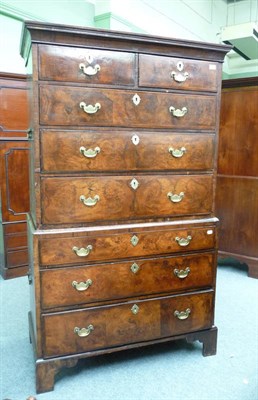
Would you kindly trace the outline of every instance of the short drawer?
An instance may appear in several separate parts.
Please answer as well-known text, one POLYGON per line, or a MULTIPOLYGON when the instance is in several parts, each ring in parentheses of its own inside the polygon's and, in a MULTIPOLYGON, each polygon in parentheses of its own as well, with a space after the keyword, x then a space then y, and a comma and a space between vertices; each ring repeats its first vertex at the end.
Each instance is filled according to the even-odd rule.
POLYGON ((185 90, 208 91, 217 91, 218 67, 216 62, 199 61, 162 56, 146 55, 141 54, 139 57, 139 86, 148 87, 167 88, 185 90))
POLYGON ((134 176, 101 176, 80 178, 74 177, 42 178, 41 184, 42 202, 42 224, 71 224, 88 222, 120 220, 156 217, 167 217, 193 214, 197 215, 208 214, 212 212, 212 197, 213 179, 212 175, 195 175, 189 176, 183 175, 138 175, 134 176))
POLYGON ((50 45, 39 45, 39 78, 42 80, 48 80, 70 82, 75 82, 89 84, 94 84, 124 85, 133 86, 135 83, 135 54, 124 52, 71 47, 50 45))
POLYGON ((215 273, 214 260, 214 253, 205 253, 203 254, 157 258, 155 259, 138 259, 128 262, 92 265, 77 267, 71 267, 41 270, 41 284, 42 306, 43 309, 76 305, 80 304, 105 301, 153 294, 173 292, 204 287, 212 287, 215 273))
POLYGON ((105 126, 128 127, 155 128, 168 128, 198 130, 215 130, 216 115, 216 95, 189 95, 172 93, 122 90, 82 88, 67 86, 42 85, 40 88, 40 125, 67 126, 105 126))
POLYGON ((42 168, 43 172, 110 171, 130 171, 167 170, 211 170, 214 166, 214 140, 215 138, 213 134, 179 134, 167 132, 143 131, 133 131, 123 130, 115 131, 99 129, 95 130, 79 131, 65 130, 59 131, 58 130, 41 130, 42 168))
POLYGON ((140 301, 136 299, 128 303, 68 312, 42 315, 43 327, 45 334, 43 340, 43 349, 44 357, 53 357, 68 354, 81 353, 94 350, 127 344, 141 342, 190 332, 210 328, 213 322, 213 311, 214 295, 213 290, 197 294, 166 297, 150 300, 140 301))
POLYGON ((107 233, 99 230, 84 234, 79 235, 75 233, 71 236, 66 237, 57 234, 50 238, 44 238, 40 239, 39 247, 40 253, 40 264, 44 266, 72 264, 72 265, 89 263, 97 261, 103 261, 141 257, 167 254, 171 253, 186 252, 194 250, 200 250, 213 249, 216 245, 216 231, 214 226, 209 227, 175 228, 166 230, 161 227, 157 230, 146 230, 138 228, 131 232, 127 232, 123 230, 119 230, 115 233, 107 233))

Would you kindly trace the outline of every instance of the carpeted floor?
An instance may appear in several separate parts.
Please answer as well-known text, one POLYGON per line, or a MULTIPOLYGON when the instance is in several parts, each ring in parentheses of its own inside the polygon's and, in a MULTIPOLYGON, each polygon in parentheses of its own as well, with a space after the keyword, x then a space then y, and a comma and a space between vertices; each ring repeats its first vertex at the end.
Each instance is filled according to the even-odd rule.
POLYGON ((201 343, 187 344, 184 340, 136 350, 125 351, 115 354, 80 360, 75 368, 63 370, 56 378, 55 391, 39 395, 35 395, 35 384, 33 354, 28 335, 27 316, 29 308, 28 281, 25 277, 4 281, 0 279, 0 302, 1 306, 0 319, 1 368, 0 377, 0 400, 25 400, 32 395, 38 400, 175 400, 258 400, 258 280, 247 277, 246 269, 219 266, 218 271, 216 305, 216 325, 219 330, 217 356, 201 357, 201 343))

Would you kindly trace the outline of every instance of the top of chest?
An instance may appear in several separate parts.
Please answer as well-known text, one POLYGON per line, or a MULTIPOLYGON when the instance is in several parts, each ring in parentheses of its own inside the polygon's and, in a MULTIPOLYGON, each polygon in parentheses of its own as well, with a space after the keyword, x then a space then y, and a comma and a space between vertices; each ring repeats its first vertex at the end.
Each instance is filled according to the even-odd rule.
POLYGON ((87 28, 49 24, 34 22, 25 22, 23 29, 21 44, 21 55, 30 65, 31 49, 33 54, 33 69, 34 79, 46 81, 69 82, 98 85, 117 85, 133 87, 172 88, 180 88, 188 90, 207 90, 216 91, 217 83, 217 63, 221 63, 228 50, 227 46, 222 45, 180 40, 161 37, 87 28))

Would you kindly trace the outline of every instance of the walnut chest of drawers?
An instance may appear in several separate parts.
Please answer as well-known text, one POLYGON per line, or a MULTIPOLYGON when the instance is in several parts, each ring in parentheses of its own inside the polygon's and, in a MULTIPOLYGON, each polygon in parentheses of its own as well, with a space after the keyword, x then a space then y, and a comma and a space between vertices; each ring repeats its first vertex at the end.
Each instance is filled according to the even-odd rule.
POLYGON ((30 336, 35 350, 37 393, 52 390, 54 385, 54 376, 62 366, 73 366, 80 358, 182 338, 203 343, 203 356, 216 354, 217 329, 214 324, 217 230, 217 219, 214 214, 214 205, 218 115, 220 103, 221 65, 228 46, 183 41, 135 34, 29 22, 24 25, 21 48, 21 53, 27 63, 31 89, 31 152, 29 237, 31 296, 31 309, 29 314, 30 336))

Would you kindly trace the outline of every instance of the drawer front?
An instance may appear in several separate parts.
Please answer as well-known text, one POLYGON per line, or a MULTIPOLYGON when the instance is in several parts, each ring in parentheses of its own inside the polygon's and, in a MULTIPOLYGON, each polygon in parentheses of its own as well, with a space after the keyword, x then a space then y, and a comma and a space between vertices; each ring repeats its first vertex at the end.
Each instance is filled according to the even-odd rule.
POLYGON ((131 297, 185 290, 193 288, 210 287, 213 285, 214 270, 214 256, 211 252, 206 254, 152 259, 137 259, 129 262, 105 264, 93 265, 78 267, 51 269, 41 271, 41 283, 42 303, 43 309, 95 302, 119 299, 131 297))
POLYGON ((27 234, 25 233, 16 233, 18 234, 6 235, 5 238, 5 242, 6 248, 10 249, 14 249, 27 246, 27 234))
POLYGON ((179 134, 167 132, 157 133, 153 131, 145 132, 123 130, 119 131, 104 130, 78 131, 62 130, 64 131, 42 130, 41 135, 42 157, 42 170, 46 172, 93 171, 114 171, 119 170, 124 171, 128 170, 135 171, 140 170, 144 171, 151 170, 208 170, 213 168, 214 150, 214 135, 204 134, 179 134))
POLYGON ((18 248, 14 250, 8 250, 6 256, 6 264, 8 268, 15 268, 21 266, 27 266, 28 264, 28 251, 27 247, 23 247, 25 248, 18 248))
POLYGON ((141 230, 136 230, 130 233, 119 232, 114 234, 104 234, 100 231, 94 232, 90 235, 68 237, 58 236, 51 238, 42 239, 39 246, 40 250, 40 263, 43 265, 83 264, 95 261, 106 261, 110 260, 131 258, 190 251, 197 250, 213 249, 216 244, 216 232, 214 227, 198 227, 200 228, 179 229, 147 231, 141 230))
POLYGON ((85 88, 42 85, 40 88, 40 123, 43 125, 78 126, 122 126, 154 128, 173 128, 197 130, 214 130, 215 126, 216 106, 216 97, 213 95, 191 95, 168 93, 146 92, 140 92, 104 89, 94 89, 85 88))
POLYGON ((163 56, 143 55, 139 55, 139 86, 163 88, 170 88, 184 90, 209 91, 217 91, 217 78, 218 80, 217 64, 213 62, 199 61, 175 58, 163 56))
POLYGON ((134 301, 124 304, 107 306, 70 312, 56 314, 42 315, 45 335, 43 339, 44 357, 50 357, 68 354, 78 353, 98 349, 145 341, 181 334, 211 327, 213 320, 213 291, 197 294, 185 295, 156 299, 154 300, 134 301))
POLYGON ((197 214, 195 215, 208 214, 212 211, 212 193, 213 179, 211 175, 175 176, 164 175, 138 176, 128 176, 101 176, 82 178, 42 178, 42 223, 47 224, 93 222, 93 221, 133 219, 142 218, 186 215, 197 214))
POLYGON ((43 80, 49 80, 69 82, 76 82, 88 84, 97 84, 126 85, 133 86, 135 83, 135 55, 131 53, 112 51, 99 50, 83 48, 78 48, 50 45, 39 45, 39 77, 43 80))

